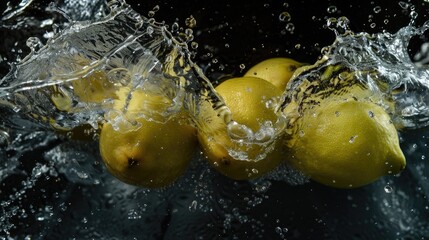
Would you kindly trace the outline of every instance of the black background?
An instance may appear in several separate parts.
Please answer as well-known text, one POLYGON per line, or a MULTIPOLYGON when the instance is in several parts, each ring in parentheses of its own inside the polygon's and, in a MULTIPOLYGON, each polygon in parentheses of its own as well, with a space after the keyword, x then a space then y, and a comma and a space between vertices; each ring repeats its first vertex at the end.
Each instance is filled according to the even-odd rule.
MULTIPOLYGON (((283 182, 274 182, 262 203, 256 207, 246 208, 237 199, 243 197, 231 192, 231 209, 238 207, 243 214, 263 220, 265 230, 257 236, 251 225, 235 220, 235 227, 225 232, 213 227, 206 227, 207 222, 218 227, 223 217, 217 216, 208 221, 205 213, 191 214, 177 219, 169 206, 155 219, 144 219, 148 222, 159 221, 161 232, 147 237, 144 232, 132 232, 140 226, 125 227, 116 229, 95 229, 100 232, 118 231, 109 235, 122 239, 178 239, 191 239, 198 229, 207 228, 202 235, 206 239, 258 239, 280 239, 281 235, 274 230, 278 226, 285 227, 289 230, 281 234, 288 239, 429 239, 428 184, 427 180, 428 142, 428 133, 424 131, 402 133, 402 147, 407 156, 408 168, 398 177, 387 177, 369 186, 352 190, 341 190, 325 187, 313 182, 297 186, 291 186, 283 182), (187 227, 169 235, 170 229, 182 224, 187 227), (388 184, 394 187, 394 193, 386 193, 384 187, 388 184), (420 156, 426 156, 425 161, 420 156)), ((155 19, 170 24, 177 22, 185 28, 185 20, 192 15, 198 24, 193 28, 195 39, 199 46, 194 59, 205 71, 208 77, 214 81, 225 75, 240 75, 254 64, 264 59, 277 56, 287 56, 302 62, 313 63, 318 58, 321 48, 331 44, 335 38, 334 33, 325 27, 326 18, 345 16, 350 20, 350 28, 354 31, 379 32, 384 31, 393 32, 410 23, 410 10, 401 8, 396 1, 312 1, 238 1, 234 0, 202 1, 167 0, 161 1, 129 1, 133 8, 145 16, 157 4, 161 9, 155 13, 155 19), (282 33, 287 23, 279 20, 280 13, 288 11, 295 28, 294 33, 282 33), (336 6, 338 11, 331 13, 327 10, 331 6, 336 6), (376 6, 382 7, 379 13, 373 12, 376 6)), ((83 198, 101 196, 106 189, 76 184, 71 186, 62 175, 58 178, 39 182, 21 201, 21 206, 43 206, 47 203, 55 202, 55 193, 67 188, 71 193, 69 210, 62 214, 63 222, 47 226, 31 217, 25 220, 12 219, 16 225, 11 234, 20 237, 29 235, 35 238, 55 239, 59 237, 85 239, 91 237, 80 235, 79 226, 80 216, 96 210, 92 205, 84 204, 83 198), (40 195, 39 189, 45 189, 47 193, 40 195)), ((29 26, 18 30, 2 27, 0 23, 0 55, 8 59, 0 64, 0 77, 8 71, 8 61, 12 61, 19 55, 24 56, 28 51, 24 41, 31 36, 41 36, 45 31, 29 26), (11 49, 21 49, 23 53, 18 53, 11 49)), ((62 141, 57 140, 44 147, 37 147, 30 152, 22 153, 19 169, 30 174, 36 160, 42 162, 44 152, 62 141)), ((15 191, 15 187, 26 175, 15 174, 1 182, 0 200, 4 200, 15 191)), ((412 1, 418 16, 415 25, 421 25, 428 17, 429 4, 422 1, 412 1)), ((49 1, 34 1, 31 14, 42 19, 47 16, 42 7, 49 1)), ((410 45, 411 57, 419 48, 421 42, 428 41, 426 36, 414 38, 410 45)), ((233 183, 219 176, 218 188, 233 183)), ((2 161, 6 161, 8 154, 20 154, 8 152, 1 156, 2 161)), ((63 21, 60 16, 54 14, 58 21, 63 21)), ((4 10, 6 1, 1 1, 4 10)))

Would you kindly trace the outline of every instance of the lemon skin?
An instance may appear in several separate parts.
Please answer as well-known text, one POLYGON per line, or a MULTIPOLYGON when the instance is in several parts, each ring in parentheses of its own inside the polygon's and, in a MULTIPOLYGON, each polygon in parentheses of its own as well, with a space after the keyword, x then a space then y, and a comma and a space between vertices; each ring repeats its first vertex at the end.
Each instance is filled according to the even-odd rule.
POLYGON ((287 160, 290 164, 307 175, 314 180, 328 186, 340 188, 354 188, 366 185, 385 175, 398 173, 405 168, 406 161, 399 145, 398 134, 388 114, 379 106, 370 102, 360 102, 351 100, 345 101, 327 101, 307 111, 299 122, 299 126, 296 133, 293 146, 289 148, 291 155, 287 160))
POLYGON ((257 77, 268 81, 283 91, 286 89, 286 86, 296 69, 304 65, 304 64, 296 61, 290 58, 272 58, 263 61, 257 64, 252 67, 246 72, 244 76, 257 77))
POLYGON ((119 102, 114 105, 117 107, 127 106, 124 115, 119 115, 111 114, 107 115, 107 123, 104 124, 101 131, 99 146, 102 158, 109 172, 120 180, 126 183, 147 188, 157 188, 166 186, 171 184, 180 176, 184 173, 197 147, 196 129, 190 125, 186 114, 181 112, 164 122, 155 121, 143 116, 137 115, 137 113, 159 110, 163 110, 162 108, 167 101, 162 101, 157 104, 152 101, 158 97, 147 94, 143 91, 139 90, 133 92, 131 100, 125 105, 127 94, 120 94, 119 102), (151 109, 144 108, 150 106, 154 107, 151 109), (154 104, 143 104, 149 102, 154 104))

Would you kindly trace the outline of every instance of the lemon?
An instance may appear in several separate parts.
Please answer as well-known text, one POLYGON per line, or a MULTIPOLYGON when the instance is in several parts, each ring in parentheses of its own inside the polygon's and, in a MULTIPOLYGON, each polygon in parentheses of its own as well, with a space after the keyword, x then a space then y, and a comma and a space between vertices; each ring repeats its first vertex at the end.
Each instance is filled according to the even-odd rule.
POLYGON ((102 158, 109 171, 119 179, 126 183, 149 188, 163 187, 172 183, 185 171, 196 148, 196 129, 189 124, 186 114, 180 112, 171 117, 162 119, 160 114, 155 120, 149 117, 156 111, 162 112, 171 102, 158 96, 148 94, 142 90, 135 90, 130 93, 129 89, 123 88, 118 92, 119 98, 115 104, 116 111, 113 111, 106 115, 107 122, 102 126, 99 145, 102 158))
POLYGON ((304 64, 289 58, 272 58, 263 61, 257 64, 252 67, 246 72, 244 76, 248 76, 261 78, 271 83, 283 91, 286 87, 287 84, 291 78, 296 69, 304 65, 304 64))
MULTIPOLYGON (((96 71, 85 77, 72 81, 71 85, 72 85, 74 95, 78 97, 78 101, 89 103, 101 103, 109 98, 113 99, 117 98, 117 87, 112 83, 108 81, 106 74, 102 71, 96 71)), ((94 137, 99 131, 99 129, 94 127, 89 124, 83 124, 73 128, 60 126, 54 119, 46 119, 41 120, 49 121, 51 125, 55 130, 57 132, 61 134, 66 135, 70 138, 75 140, 92 141, 94 137)), ((73 108, 73 94, 61 86, 54 85, 52 88, 52 92, 51 99, 53 103, 58 110, 71 113, 75 111, 73 108)), ((34 117, 41 118, 36 116, 34 117)))
POLYGON ((297 123, 297 130, 289 150, 292 156, 288 158, 290 164, 307 175, 314 180, 325 185, 340 188, 351 188, 358 187, 368 184, 385 175, 398 173, 405 168, 405 158, 400 148, 397 132, 389 116, 383 108, 371 102, 360 102, 350 99, 342 101, 336 98, 323 100, 320 105, 307 109, 297 123))
POLYGON ((74 94, 79 97, 80 101, 91 103, 101 103, 108 98, 115 98, 116 96, 117 87, 113 83, 109 81, 105 72, 101 71, 96 71, 89 75, 76 80, 71 82, 74 90, 74 94))
MULTIPOLYGON (((240 180, 255 178, 264 174, 276 167, 282 161, 282 154, 280 145, 280 141, 276 141, 270 146, 252 141, 245 143, 238 141, 233 141, 228 133, 227 127, 214 112, 212 116, 206 116, 206 121, 210 122, 212 128, 209 130, 200 129, 198 136, 200 142, 210 164, 221 173, 233 179, 240 180)), ((242 77, 227 80, 215 88, 217 92, 223 99, 226 105, 231 111, 233 120, 245 126, 254 133, 260 132, 264 130, 264 124, 273 124, 277 121, 278 117, 273 109, 267 107, 267 102, 280 97, 282 92, 272 84, 262 79, 251 77, 242 77)))

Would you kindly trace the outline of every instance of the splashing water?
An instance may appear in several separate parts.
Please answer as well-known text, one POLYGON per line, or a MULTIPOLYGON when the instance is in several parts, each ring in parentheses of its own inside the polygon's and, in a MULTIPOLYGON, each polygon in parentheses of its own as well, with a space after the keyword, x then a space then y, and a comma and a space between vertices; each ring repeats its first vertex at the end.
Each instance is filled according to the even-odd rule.
POLYGON ((407 48, 412 37, 421 35, 429 29, 429 22, 418 28, 410 25, 402 28, 395 34, 385 33, 370 34, 366 33, 355 33, 349 30, 347 18, 342 17, 338 19, 328 19, 328 25, 336 34, 336 40, 332 45, 321 50, 324 54, 318 62, 311 66, 299 69, 286 89, 283 110, 292 102, 299 106, 299 113, 292 114, 300 115, 304 109, 319 102, 326 97, 340 96, 349 89, 356 86, 360 88, 370 90, 371 94, 371 100, 384 107, 391 116, 397 129, 413 129, 427 127, 429 123, 429 68, 421 62, 415 63, 410 59, 407 48))
MULTIPOLYGON (((429 55, 422 52, 419 63, 413 63, 406 52, 411 37, 420 35, 428 29, 429 22, 420 27, 406 26, 394 34, 385 33, 371 34, 350 32, 347 18, 329 19, 327 24, 337 35, 336 41, 322 52, 323 56, 316 64, 299 69, 285 91, 283 101, 271 107, 278 109, 278 122, 265 124, 261 131, 256 133, 233 120, 228 109, 218 96, 211 83, 196 64, 192 62, 187 43, 195 44, 191 32, 182 33, 174 29, 168 30, 167 26, 138 14, 122 1, 111 1, 107 6, 94 0, 95 18, 91 18, 92 12, 74 12, 73 4, 80 1, 67 1, 69 8, 50 6, 53 10, 76 16, 65 24, 63 30, 53 32, 45 44, 37 38, 28 39, 27 44, 32 52, 19 63, 14 64, 10 72, 0 80, 0 109, 1 113, 0 144, 8 145, 1 163, 0 180, 6 179, 17 171, 20 155, 53 142, 60 145, 44 153, 46 163, 35 165, 23 181, 20 190, 2 202, 2 216, 0 220, 4 232, 13 231, 15 218, 25 219, 28 211, 34 213, 38 221, 62 222, 50 207, 19 212, 14 204, 21 201, 41 180, 61 182, 64 175, 68 181, 82 185, 109 184, 110 178, 102 174, 99 164, 82 163, 79 158, 88 159, 88 149, 73 151, 73 143, 61 144, 57 135, 45 132, 52 127, 59 129, 71 129, 87 124, 96 129, 105 116, 113 111, 114 94, 99 101, 86 101, 84 96, 76 92, 78 81, 88 81, 102 72, 100 78, 115 90, 124 87, 131 88, 130 92, 140 89, 169 98, 171 104, 159 111, 141 113, 144 117, 154 119, 167 119, 175 114, 182 107, 188 111, 199 128, 209 132, 214 124, 201 116, 218 115, 216 123, 226 125, 233 140, 269 146, 285 129, 284 119, 289 119, 288 114, 301 114, 303 109, 328 96, 341 96, 343 90, 355 86, 370 90, 373 95, 372 99, 387 110, 398 128, 413 129, 429 126, 429 70, 424 64, 429 55), (294 113, 284 111, 292 103, 300 106, 294 113), (41 130, 32 134, 22 134, 30 130, 41 130), (93 23, 87 19, 97 19, 93 23)), ((225 232, 234 230, 234 221, 240 224, 251 223, 262 229, 262 223, 248 218, 228 201, 236 196, 231 193, 243 187, 236 182, 227 193, 205 180, 214 178, 208 166, 198 161, 175 186, 193 193, 196 199, 175 197, 192 214, 213 212, 213 206, 232 212, 224 215, 223 225, 218 227, 225 232), (218 199, 217 195, 227 195, 218 199)), ((154 218, 161 207, 153 203, 165 200, 172 189, 163 189, 153 194, 148 190, 137 191, 133 188, 121 186, 108 189, 120 196, 128 195, 131 200, 146 199, 141 204, 130 209, 130 202, 101 193, 86 196, 104 198, 107 211, 115 203, 120 204, 127 219, 136 221, 141 218, 141 214, 154 209, 154 218)), ((291 185, 300 185, 309 180, 286 165, 282 165, 263 179, 249 183, 253 191, 252 196, 242 199, 252 208, 262 203, 265 193, 271 185, 270 180, 286 182, 291 185)), ((25 4, 17 8, 11 9, 6 17, 10 19, 26 9, 29 5, 25 4)), ((76 221, 86 224, 95 218, 90 215, 76 221)), ((98 233, 93 229, 85 229, 89 237, 96 238, 98 233)), ((243 152, 233 153, 243 160, 248 160, 243 152)), ((71 195, 73 189, 64 189, 62 195, 71 195)), ((60 211, 67 211, 67 203, 61 203, 60 211)), ((97 152, 91 157, 98 158, 97 152)), ((133 227, 128 222, 127 229, 133 227)))
MULTIPOLYGON (((185 31, 185 35, 168 31, 164 25, 139 15, 124 2, 111 2, 111 13, 99 21, 91 24, 84 22, 76 22, 53 37, 44 45, 36 38, 28 39, 27 44, 32 51, 24 60, 13 66, 12 70, 0 81, 0 96, 2 103, 22 118, 29 117, 41 124, 48 123, 58 129, 72 129, 86 123, 95 128, 106 113, 111 113, 114 96, 97 101, 86 101, 78 92, 77 82, 105 71, 107 84, 115 90, 122 86, 126 86, 132 89, 129 94, 138 89, 164 96, 171 101, 171 105, 151 113, 140 113, 147 118, 166 121, 183 107, 188 110, 198 126, 205 131, 210 131, 217 124, 227 125, 231 137, 235 140, 250 144, 261 144, 269 147, 282 130, 283 124, 281 115, 276 123, 264 123, 260 131, 254 133, 248 128, 232 120, 230 111, 219 98, 210 81, 202 74, 202 70, 191 61, 186 41, 192 41, 191 33, 185 31), (212 119, 216 124, 203 118, 208 115, 219 116, 219 119, 212 119)), ((255 159, 248 159, 245 152, 233 153, 244 160, 261 160, 265 153, 255 159)))

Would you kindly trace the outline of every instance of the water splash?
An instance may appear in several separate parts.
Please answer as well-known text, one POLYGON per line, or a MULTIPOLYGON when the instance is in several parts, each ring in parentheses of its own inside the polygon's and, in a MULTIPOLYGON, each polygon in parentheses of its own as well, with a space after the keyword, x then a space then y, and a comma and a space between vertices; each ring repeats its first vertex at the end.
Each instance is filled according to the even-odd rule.
POLYGON ((407 51, 409 42, 413 37, 422 35, 429 27, 429 21, 419 28, 411 25, 401 28, 395 35, 386 32, 373 34, 352 32, 349 27, 349 20, 344 17, 328 19, 328 27, 333 30, 336 35, 336 40, 332 45, 323 49, 321 59, 312 66, 306 66, 298 70, 287 88, 283 105, 283 111, 289 106, 296 106, 297 112, 288 114, 300 115, 303 110, 319 102, 325 98, 335 96, 340 97, 346 92, 355 91, 351 89, 357 87, 370 93, 360 97, 369 99, 385 108, 392 118, 396 127, 400 129, 414 129, 429 126, 429 69, 424 63, 425 56, 419 56, 423 61, 415 63, 411 59, 407 51))
MULTIPOLYGON (((115 93, 99 101, 86 100, 79 92, 78 81, 90 81, 94 78, 107 78, 100 80, 111 86, 107 87, 115 92, 122 87, 128 87, 130 97, 135 90, 141 89, 146 92, 164 96, 171 104, 163 109, 140 113, 144 118, 166 121, 183 108, 189 112, 195 123, 202 131, 213 132, 220 126, 228 129, 232 140, 252 144, 271 146, 284 127, 281 116, 276 123, 264 123, 258 132, 245 131, 246 126, 234 121, 228 108, 220 98, 207 78, 196 64, 192 62, 188 45, 193 39, 191 28, 181 32, 177 30, 168 31, 166 25, 140 15, 122 1, 111 1, 110 6, 110 13, 98 21, 89 23, 85 21, 70 21, 68 26, 53 37, 44 45, 36 38, 31 38, 27 42, 32 51, 24 60, 14 65, 12 69, 0 82, 0 97, 2 104, 12 109, 21 118, 29 118, 38 123, 52 126, 58 129, 72 129, 87 123, 96 128, 106 114, 123 115, 126 109, 119 113, 113 107, 115 93), (217 116, 209 122, 204 116, 217 116), (108 73, 106 77, 100 76, 100 72, 108 73)), ((262 159, 262 155, 251 159, 244 157, 239 159, 256 161, 262 159)))
MULTIPOLYGON (((41 45, 38 41, 28 40, 33 52, 21 62, 13 66, 13 70, 0 81, 0 96, 3 100, 4 105, 12 106, 17 112, 37 118, 43 115, 62 127, 73 128, 85 122, 97 121, 108 109, 104 101, 100 104, 90 104, 80 101, 73 91, 72 82, 90 75, 98 71, 104 71, 110 73, 122 71, 132 77, 130 86, 135 89, 144 85, 144 81, 157 81, 156 86, 173 89, 172 97, 189 98, 188 108, 198 103, 192 103, 204 98, 214 103, 219 102, 208 81, 188 58, 187 45, 177 41, 163 25, 149 20, 139 15, 123 2, 120 7, 112 7, 112 13, 100 21, 90 24, 83 22, 76 22, 49 40, 47 44, 36 51, 37 46, 41 45), (59 110, 51 96, 60 93, 62 102, 68 100, 67 112, 59 110), (186 94, 179 92, 186 90, 186 94), (86 118, 92 115, 93 119, 86 118), (174 86, 180 86, 174 90, 174 86)), ((111 78, 114 85, 122 85, 123 78, 111 78)), ((173 99, 175 104, 183 104, 183 99, 173 99)), ((155 89, 160 92, 167 90, 161 89, 155 89)))

